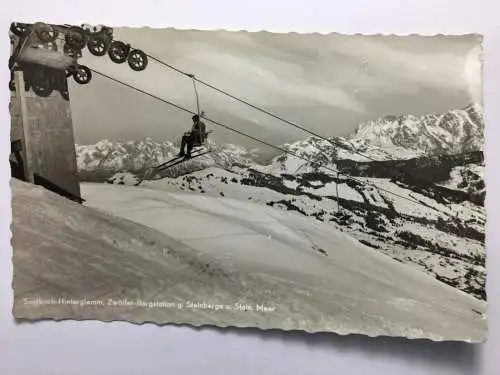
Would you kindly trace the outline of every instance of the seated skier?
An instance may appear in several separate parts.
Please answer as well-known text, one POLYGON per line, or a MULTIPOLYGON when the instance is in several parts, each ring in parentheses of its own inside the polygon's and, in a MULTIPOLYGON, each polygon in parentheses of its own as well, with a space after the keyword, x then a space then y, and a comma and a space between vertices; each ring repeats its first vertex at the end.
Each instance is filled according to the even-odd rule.
POLYGON ((191 131, 184 134, 182 138, 181 147, 180 151, 178 155, 180 157, 185 156, 190 159, 191 153, 192 148, 196 145, 201 145, 205 142, 207 134, 205 124, 201 121, 199 115, 192 116, 193 124, 191 131), (183 150, 187 147, 186 152, 183 150))

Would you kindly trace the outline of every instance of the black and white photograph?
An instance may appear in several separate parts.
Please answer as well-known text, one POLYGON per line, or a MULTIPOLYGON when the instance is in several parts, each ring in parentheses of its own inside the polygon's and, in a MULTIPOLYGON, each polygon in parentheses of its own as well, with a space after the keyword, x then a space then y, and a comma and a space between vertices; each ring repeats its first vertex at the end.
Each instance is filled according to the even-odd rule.
POLYGON ((478 34, 422 36, 320 34, 118 27, 113 25, 55 24, 43 21, 32 23, 13 22, 8 33, 11 41, 10 74, 12 231, 14 316, 17 320, 75 320, 124 321, 137 324, 212 326, 401 337, 439 341, 485 342, 488 331, 485 250, 485 176, 482 77, 482 37, 478 34))

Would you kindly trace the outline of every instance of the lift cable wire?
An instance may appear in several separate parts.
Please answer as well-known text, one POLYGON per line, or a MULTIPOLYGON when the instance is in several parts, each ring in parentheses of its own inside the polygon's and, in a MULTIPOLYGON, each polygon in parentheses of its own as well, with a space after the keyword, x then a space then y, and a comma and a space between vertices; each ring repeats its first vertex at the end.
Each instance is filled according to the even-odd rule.
MULTIPOLYGON (((451 215, 434 207, 425 204, 415 199, 404 196, 362 180, 347 175, 335 169, 326 166, 322 166, 317 162, 304 157, 284 148, 277 146, 233 128, 217 121, 205 117, 205 120, 233 132, 275 149, 303 160, 315 165, 319 165, 319 167, 344 176, 348 179, 359 183, 365 185, 371 186, 379 190, 411 202, 436 211, 437 212, 453 218, 451 215)), ((176 104, 170 101, 153 94, 147 92, 134 86, 108 75, 92 69, 89 69, 101 76, 109 79, 117 83, 132 89, 145 95, 167 104, 180 110, 194 115, 196 113, 191 110, 176 104)))
MULTIPOLYGON (((355 146, 351 144, 352 149, 340 143, 319 134, 273 113, 263 108, 253 104, 245 100, 231 94, 226 91, 219 88, 196 77, 192 74, 187 73, 163 61, 158 58, 148 54, 145 54, 151 59, 183 75, 191 78, 201 84, 229 97, 237 101, 257 110, 285 123, 323 140, 333 145, 354 153, 367 159, 376 162, 384 162, 383 160, 379 160, 356 150, 355 146)), ((406 175, 406 171, 397 168, 392 168, 383 164, 382 163, 382 168, 391 171, 401 172, 406 175)), ((434 184, 434 182, 421 176, 415 176, 411 176, 425 183, 434 184)))

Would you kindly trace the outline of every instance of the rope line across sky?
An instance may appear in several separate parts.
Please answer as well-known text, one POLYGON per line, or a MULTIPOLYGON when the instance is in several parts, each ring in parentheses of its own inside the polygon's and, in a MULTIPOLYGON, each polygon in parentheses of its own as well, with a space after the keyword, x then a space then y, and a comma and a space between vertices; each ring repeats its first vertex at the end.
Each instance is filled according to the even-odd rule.
MULTIPOLYGON (((347 175, 338 170, 321 164, 308 158, 299 155, 289 150, 272 144, 264 140, 250 135, 215 120, 213 120, 207 117, 204 117, 205 120, 216 125, 265 145, 310 163, 313 165, 318 165, 319 168, 323 168, 329 171, 345 177, 350 180, 369 186, 377 188, 377 189, 424 207, 433 209, 437 212, 453 218, 453 216, 441 211, 434 207, 425 204, 419 201, 396 193, 389 190, 347 175)), ((155 95, 115 78, 91 68, 91 70, 101 76, 139 92, 185 112, 194 115, 198 113, 155 95)))
MULTIPOLYGON (((145 53, 148 58, 179 73, 180 74, 190 78, 195 81, 203 85, 246 105, 272 117, 284 123, 294 127, 309 134, 329 143, 334 146, 339 147, 354 153, 367 159, 376 162, 380 161, 359 151, 352 145, 351 149, 342 144, 304 127, 271 112, 263 108, 231 94, 224 90, 217 87, 198 78, 193 74, 185 72, 158 58, 147 53, 145 53)), ((407 173, 397 168, 393 168, 383 165, 381 167, 388 171, 396 171, 405 174, 407 173)), ((412 175, 415 179, 431 184, 433 182, 421 176, 412 175)))

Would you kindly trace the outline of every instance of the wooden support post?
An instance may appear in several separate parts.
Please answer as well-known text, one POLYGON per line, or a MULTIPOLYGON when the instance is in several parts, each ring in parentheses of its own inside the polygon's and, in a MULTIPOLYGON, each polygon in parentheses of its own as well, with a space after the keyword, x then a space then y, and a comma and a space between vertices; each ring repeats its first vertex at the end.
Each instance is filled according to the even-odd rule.
POLYGON ((14 71, 14 78, 16 94, 15 97, 18 103, 19 113, 19 120, 22 130, 22 138, 24 165, 24 172, 27 183, 28 182, 34 183, 33 169, 32 165, 33 162, 31 148, 29 147, 30 143, 30 126, 27 109, 25 85, 23 71, 14 71))

